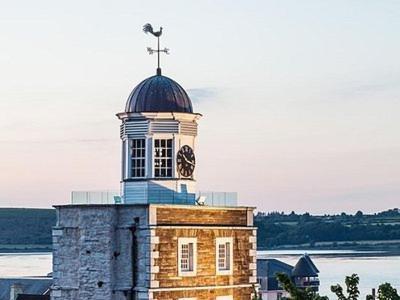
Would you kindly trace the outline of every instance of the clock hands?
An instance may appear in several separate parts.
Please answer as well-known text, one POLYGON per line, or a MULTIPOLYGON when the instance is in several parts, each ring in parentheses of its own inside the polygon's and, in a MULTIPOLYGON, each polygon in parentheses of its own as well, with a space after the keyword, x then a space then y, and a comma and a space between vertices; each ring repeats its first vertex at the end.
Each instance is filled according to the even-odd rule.
POLYGON ((183 145, 177 154, 177 164, 178 172, 184 177, 189 177, 193 175, 193 172, 195 168, 195 157, 193 151, 188 145, 183 145))
POLYGON ((182 155, 183 157, 186 162, 194 166, 196 165, 188 159, 183 153, 182 155))

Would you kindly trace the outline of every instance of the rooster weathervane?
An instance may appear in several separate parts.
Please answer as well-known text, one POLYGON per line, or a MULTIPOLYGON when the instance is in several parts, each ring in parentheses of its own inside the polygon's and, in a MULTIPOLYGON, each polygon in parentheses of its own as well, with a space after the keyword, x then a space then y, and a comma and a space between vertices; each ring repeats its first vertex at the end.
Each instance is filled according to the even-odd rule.
POLYGON ((162 52, 166 54, 169 54, 169 50, 168 48, 160 49, 160 36, 162 35, 162 31, 163 29, 161 26, 159 31, 155 32, 151 24, 148 23, 143 26, 143 30, 146 34, 149 33, 150 33, 156 37, 157 37, 157 49, 152 49, 151 47, 147 47, 147 51, 148 51, 150 55, 157 53, 157 63, 158 61, 157 68, 157 75, 161 75, 160 60, 160 53, 162 52))

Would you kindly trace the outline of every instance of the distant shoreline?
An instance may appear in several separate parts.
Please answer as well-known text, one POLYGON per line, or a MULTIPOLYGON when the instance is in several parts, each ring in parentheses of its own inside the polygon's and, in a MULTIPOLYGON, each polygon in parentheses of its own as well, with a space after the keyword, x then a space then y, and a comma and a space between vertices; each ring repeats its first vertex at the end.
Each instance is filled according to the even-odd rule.
MULTIPOLYGON (((348 250, 351 251, 365 251, 377 253, 382 253, 382 255, 396 255, 400 254, 400 240, 387 240, 383 241, 357 241, 335 242, 328 242, 316 243, 312 246, 309 244, 288 245, 266 248, 258 248, 257 251, 306 251, 317 251, 321 250, 338 251, 348 250)), ((0 244, 0 253, 27 253, 52 252, 52 245, 18 244, 12 244, 8 245, 4 244, 0 244)))
POLYGON ((3 253, 31 253, 48 252, 52 252, 52 245, 37 245, 29 244, 25 245, 21 244, 17 244, 13 245, 13 244, 8 245, 0 244, 0 254, 3 253))

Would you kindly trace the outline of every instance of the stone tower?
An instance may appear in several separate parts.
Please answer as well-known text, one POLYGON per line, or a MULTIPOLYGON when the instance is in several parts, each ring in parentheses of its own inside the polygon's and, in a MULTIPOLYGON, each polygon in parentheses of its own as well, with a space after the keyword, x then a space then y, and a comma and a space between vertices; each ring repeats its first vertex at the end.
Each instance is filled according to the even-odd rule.
MULTIPOLYGON (((253 207, 221 207, 196 205, 195 199, 197 122, 202 115, 193 112, 192 104, 185 90, 176 82, 162 74, 159 67, 156 75, 142 81, 130 94, 124 112, 116 114, 121 121, 122 157, 122 204, 102 205, 71 205, 57 206, 57 224, 53 230, 53 284, 51 288, 51 300, 250 300, 256 280, 256 229, 253 223, 253 207)), ((161 30, 155 34, 150 24, 146 24, 145 29, 159 37, 161 30)))

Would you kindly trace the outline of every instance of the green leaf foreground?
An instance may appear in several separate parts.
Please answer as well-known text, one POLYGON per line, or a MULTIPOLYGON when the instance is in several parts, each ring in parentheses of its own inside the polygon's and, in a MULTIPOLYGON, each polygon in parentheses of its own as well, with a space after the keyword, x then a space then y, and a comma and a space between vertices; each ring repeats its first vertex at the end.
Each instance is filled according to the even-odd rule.
MULTIPOLYGON (((288 275, 283 273, 277 273, 276 277, 283 289, 291 295, 287 298, 282 298, 288 300, 328 300, 328 296, 322 296, 310 288, 303 289, 296 286, 288 275)), ((345 278, 346 292, 340 284, 332 285, 330 290, 336 295, 336 299, 341 300, 358 300, 360 296, 359 285, 360 279, 357 274, 353 274, 345 278)), ((371 295, 367 296, 366 300, 400 300, 400 297, 396 289, 392 287, 390 283, 384 283, 379 286, 378 293, 375 298, 371 295)), ((253 286, 254 291, 253 294, 255 295, 252 300, 261 300, 261 298, 258 294, 255 287, 253 286)))

